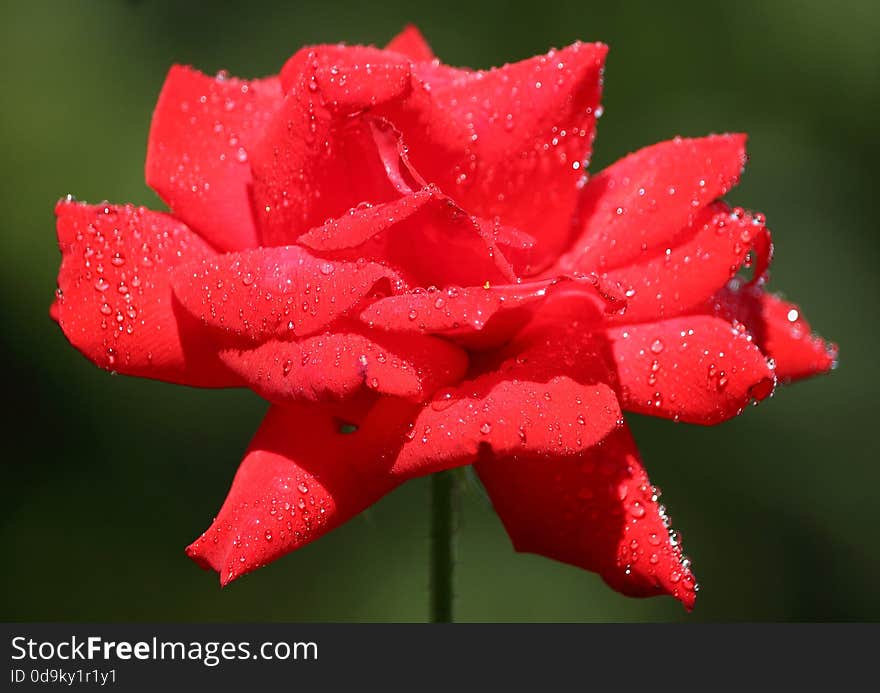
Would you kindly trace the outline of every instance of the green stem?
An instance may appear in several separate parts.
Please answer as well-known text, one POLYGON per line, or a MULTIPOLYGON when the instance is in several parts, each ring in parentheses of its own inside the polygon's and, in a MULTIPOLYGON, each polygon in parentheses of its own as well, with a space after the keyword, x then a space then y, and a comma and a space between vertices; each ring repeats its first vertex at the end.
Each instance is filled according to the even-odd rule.
POLYGON ((453 470, 432 474, 431 491, 430 569, 431 602, 430 607, 431 623, 452 623, 454 547, 454 530, 453 521, 456 487, 456 479, 453 470))

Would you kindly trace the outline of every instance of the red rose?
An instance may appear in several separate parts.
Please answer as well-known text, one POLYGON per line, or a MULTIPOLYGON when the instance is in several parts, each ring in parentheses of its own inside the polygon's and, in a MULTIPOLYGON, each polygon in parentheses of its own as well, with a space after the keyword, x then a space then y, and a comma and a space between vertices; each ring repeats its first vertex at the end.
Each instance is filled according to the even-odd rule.
POLYGON ((274 404, 248 450, 216 521, 186 552, 199 563, 218 571, 223 584, 302 546, 355 515, 408 478, 473 463, 518 551, 535 552, 598 572, 613 588, 630 595, 672 594, 691 607, 696 584, 626 426, 621 409, 704 425, 721 422, 771 394, 775 383, 827 371, 834 362, 834 351, 812 334, 797 308, 762 289, 772 246, 763 218, 718 201, 736 184, 746 159, 742 134, 676 139, 637 151, 589 179, 585 173, 600 107, 604 44, 579 44, 494 70, 474 71, 440 65, 417 31, 410 27, 385 49, 336 45, 303 48, 285 64, 279 76, 250 82, 172 67, 154 113, 146 161, 146 180, 171 207, 171 214, 106 204, 90 206, 63 199, 55 210, 62 261, 52 315, 84 356, 107 370, 198 386, 251 388, 274 404), (751 260, 752 280, 733 278, 751 260))

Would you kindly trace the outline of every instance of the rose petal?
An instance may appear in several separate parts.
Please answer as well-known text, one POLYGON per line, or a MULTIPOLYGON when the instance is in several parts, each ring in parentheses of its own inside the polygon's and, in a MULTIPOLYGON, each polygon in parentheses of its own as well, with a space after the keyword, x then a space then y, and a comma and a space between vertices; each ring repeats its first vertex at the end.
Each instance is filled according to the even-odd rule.
POLYGON ((617 283, 625 290, 627 301, 625 313, 611 316, 613 322, 626 323, 673 317, 703 303, 736 274, 751 249, 756 238, 763 238, 767 232, 761 220, 740 209, 730 210, 721 202, 703 209, 695 219, 691 230, 693 234, 678 245, 633 264, 611 270, 601 274, 600 278, 607 284, 617 283))
POLYGON ((221 353, 222 361, 252 389, 266 399, 279 404, 299 400, 321 401, 351 397, 364 390, 416 400, 425 400, 439 387, 460 379, 467 369, 468 359, 464 351, 445 341, 426 336, 374 333, 340 325, 335 332, 312 337, 296 342, 271 340, 253 348, 227 350, 221 353))
POLYGON ((386 46, 386 50, 397 52, 402 54, 417 62, 428 62, 434 60, 435 56, 432 50, 422 34, 415 25, 409 24, 386 46))
POLYGON ((391 470, 393 474, 407 477, 423 475, 474 462, 485 447, 500 456, 525 453, 563 457, 575 455, 599 441, 617 427, 622 419, 614 391, 604 383, 583 384, 561 375, 544 382, 515 378, 509 374, 492 373, 437 393, 430 404, 424 407, 412 424, 408 438, 391 470))
POLYGON ((211 257, 179 267, 173 274, 172 281, 176 297, 184 308, 205 325, 257 342, 271 338, 290 339, 317 333, 372 294, 385 295, 400 281, 390 269, 373 262, 342 262, 318 258, 296 246, 257 249, 211 257))
POLYGON ((307 46, 296 52, 283 66, 280 76, 285 94, 304 88, 318 96, 315 105, 321 103, 330 109, 349 113, 397 99, 408 91, 410 76, 410 61, 381 49, 370 46, 335 44, 307 46))
POLYGON ((798 306, 756 286, 748 286, 735 282, 721 290, 708 304, 706 311, 738 323, 753 336, 756 343, 766 355, 774 360, 776 376, 783 381, 793 381, 827 372, 836 366, 838 355, 838 347, 814 334, 798 306))
POLYGON ((286 96, 283 104, 266 128, 262 140, 252 153, 255 207, 264 245, 281 245, 292 242, 306 230, 345 213, 363 201, 376 204, 396 199, 400 195, 386 174, 377 150, 370 122, 362 114, 386 101, 403 98, 410 90, 410 62, 399 54, 361 47, 317 46, 300 50, 285 66, 280 75, 286 96))
POLYGON ((620 389, 621 404, 625 410, 706 425, 716 424, 738 414, 752 399, 761 400, 773 393, 775 375, 764 356, 748 335, 734 329, 728 321, 707 316, 690 316, 653 323, 646 323, 606 330, 614 358, 620 389))
POLYGON ((576 456, 548 458, 542 455, 485 456, 474 466, 517 551, 535 553, 599 573, 612 588, 629 596, 644 597, 667 593, 679 599, 689 611, 695 602, 696 582, 682 553, 677 537, 668 530, 668 519, 656 500, 657 492, 647 477, 628 429, 621 427, 596 446, 576 456))
POLYGON ((282 101, 280 80, 275 77, 260 80, 246 81, 224 76, 210 77, 188 67, 174 65, 168 74, 153 115, 147 150, 146 181, 183 221, 219 250, 238 250, 257 246, 258 238, 250 197, 251 171, 248 160, 249 152, 282 101))
POLYGON ((676 244, 682 231, 692 224, 705 206, 726 194, 738 181, 746 160, 744 135, 734 134, 693 139, 679 138, 647 147, 627 156, 591 178, 584 189, 579 212, 582 223, 579 236, 557 265, 561 272, 606 270, 639 261, 646 252, 676 244))
POLYGON ((368 416, 362 423, 356 411, 333 409, 313 404, 306 406, 271 408, 244 457, 223 506, 209 529, 187 548, 187 554, 204 568, 217 571, 223 585, 314 540, 353 517, 397 485, 399 481, 388 476, 385 471, 401 438, 395 441, 387 422, 368 416), (344 434, 355 423, 361 424, 355 432, 344 434))
POLYGON ((423 286, 455 284, 467 286, 509 282, 515 279, 512 268, 481 220, 471 216, 434 186, 429 186, 395 201, 376 207, 361 206, 301 236, 300 242, 321 252, 324 257, 352 261, 363 259, 381 262, 397 271, 410 286, 423 286))
POLYGON ((574 44, 568 48, 489 71, 454 70, 440 65, 419 62, 413 66, 414 89, 408 99, 394 102, 380 109, 400 130, 410 149, 410 159, 427 180, 434 182, 470 212, 487 219, 500 218, 505 224, 525 230, 539 240, 529 262, 517 270, 524 275, 536 271, 570 241, 572 216, 578 196, 577 183, 583 173, 583 162, 590 154, 601 87, 601 72, 607 50, 603 44, 574 44))
POLYGON ((361 312, 361 319, 371 327, 393 331, 439 334, 473 346, 478 343, 481 348, 501 345, 520 329, 529 315, 522 308, 541 301, 560 287, 582 291, 587 295, 585 301, 592 306, 598 321, 610 305, 600 292, 597 277, 561 277, 556 279, 506 285, 474 287, 448 287, 444 289, 414 290, 373 302, 361 312))
POLYGON ((308 231, 296 240, 299 244, 316 251, 325 253, 356 248, 395 225, 401 223, 420 210, 434 198, 436 192, 431 188, 426 188, 404 196, 394 201, 377 205, 366 203, 350 209, 344 214, 308 231))
POLYGON ((179 264, 215 255, 208 245, 182 223, 167 215, 131 206, 89 205, 63 200, 56 207, 58 241, 62 254, 57 296, 52 312, 70 342, 96 365, 111 371, 198 386, 224 387, 238 384, 238 380, 216 359, 216 348, 186 315, 175 310, 170 282, 170 274, 179 264))

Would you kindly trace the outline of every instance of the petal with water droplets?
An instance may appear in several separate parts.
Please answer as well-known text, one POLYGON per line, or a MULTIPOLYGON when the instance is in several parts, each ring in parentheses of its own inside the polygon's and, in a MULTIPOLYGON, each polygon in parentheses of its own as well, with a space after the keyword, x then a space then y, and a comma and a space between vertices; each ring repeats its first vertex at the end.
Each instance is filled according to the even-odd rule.
POLYGON ((838 355, 837 346, 814 334, 798 306, 760 288, 735 284, 724 288, 706 307, 713 314, 738 322, 753 336, 756 343, 766 355, 774 360, 778 378, 783 381, 793 381, 824 373, 835 367, 838 355))
POLYGON ((362 202, 377 204, 397 199, 399 192, 386 173, 375 142, 371 122, 364 114, 384 102, 401 98, 409 92, 409 62, 403 55, 359 46, 316 46, 302 49, 288 61, 280 74, 285 93, 284 102, 264 131, 264 137, 249 156, 253 167, 255 208, 263 245, 280 245, 291 243, 308 229, 341 215, 362 202))
POLYGON ((715 424, 737 415, 752 399, 761 400, 773 393, 775 376, 765 357, 747 334, 737 331, 728 321, 707 316, 690 316, 654 323, 645 323, 606 330, 613 355, 622 406, 624 410, 705 425, 715 424))
POLYGON ((724 195, 737 183, 746 161, 745 136, 736 134, 691 139, 679 138, 647 147, 625 157, 591 178, 584 189, 579 211, 581 221, 580 234, 559 264, 561 271, 600 271, 639 261, 643 254, 678 243, 681 232, 693 223, 701 209, 724 195))
POLYGON ((352 208, 346 213, 308 231, 297 239, 297 243, 320 253, 330 253, 359 247, 375 236, 404 221, 421 209, 435 197, 435 190, 426 188, 403 196, 396 200, 379 205, 363 204, 352 208))
MULTIPOLYGON (((751 250, 756 239, 765 237, 768 231, 760 219, 740 209, 731 211, 722 203, 715 203, 698 214, 690 230, 691 234, 678 245, 656 253, 637 263, 613 269, 599 275, 607 283, 620 285, 627 298, 625 313, 609 316, 612 322, 625 323, 655 320, 679 315, 703 303, 730 280, 740 268, 751 250)), ((765 261, 759 260, 757 264, 764 267, 765 261)))
POLYGON ((257 342, 270 338, 287 339, 309 335, 319 331, 372 295, 386 296, 399 281, 394 273, 386 267, 373 262, 345 262, 316 258, 300 247, 288 246, 256 249, 210 257, 180 267, 174 271, 172 281, 176 297, 187 311, 206 326, 257 342))
POLYGON ((410 148, 412 162, 428 180, 436 183, 470 212, 487 219, 499 218, 505 223, 535 235, 538 241, 526 263, 517 269, 520 274, 532 273, 550 261, 570 241, 571 219, 579 193, 578 184, 591 149, 601 90, 601 73, 607 49, 603 44, 575 44, 567 48, 488 71, 457 70, 431 63, 413 64, 413 91, 407 99, 391 103, 379 110, 397 126, 410 148))
POLYGON ((497 455, 531 454, 558 457, 575 456, 596 443, 619 425, 622 415, 613 390, 603 383, 583 384, 565 376, 557 376, 545 381, 530 381, 523 368, 522 378, 515 377, 513 371, 489 374, 452 388, 438 391, 413 421, 407 441, 392 467, 392 473, 405 477, 417 476, 471 463, 487 448, 497 455))
POLYGON ((644 597, 667 594, 679 599, 689 611, 695 602, 696 583, 676 537, 667 528, 668 519, 642 466, 634 441, 624 425, 600 443, 576 456, 558 458, 541 455, 485 456, 474 466, 517 551, 534 553, 596 572, 614 589, 629 596, 644 597))
POLYGON ((238 250, 259 245, 249 190, 252 178, 248 159, 251 148, 262 135, 263 130, 282 102, 281 84, 277 77, 250 81, 221 76, 211 77, 189 67, 173 66, 167 77, 154 112, 149 136, 145 171, 147 182, 171 208, 175 214, 219 250, 238 250))
POLYGON ((469 214, 433 185, 376 207, 361 206, 308 232, 299 238, 299 242, 325 257, 351 261, 362 259, 380 262, 394 269, 412 286, 480 285, 512 282, 516 278, 512 269, 483 221, 469 214))
POLYGON ((175 268, 184 263, 214 256, 214 251, 184 224, 165 214, 131 206, 92 205, 63 201, 56 208, 58 242, 63 257, 58 277, 58 293, 52 312, 70 342, 90 360, 102 368, 120 373, 200 386, 228 386, 238 384, 238 379, 221 364, 216 356, 216 347, 185 312, 176 310, 169 278, 175 268))
POLYGON ((365 390, 415 400, 426 400, 437 388, 460 379, 467 369, 468 359, 465 352, 452 344, 429 336, 390 334, 367 332, 363 328, 339 326, 336 331, 293 342, 273 339, 251 348, 221 351, 221 359, 252 389, 267 400, 278 403, 301 400, 322 401, 353 397, 365 390))
POLYGON ((204 568, 218 571, 222 586, 316 539, 353 517, 400 483, 385 472, 402 437, 395 438, 390 422, 369 415, 361 421, 362 413, 353 408, 312 405, 271 408, 245 455, 222 507, 208 530, 187 548, 187 554, 204 568))
MULTIPOLYGON (((413 332, 437 334, 483 348, 503 344, 519 330, 528 317, 523 308, 541 301, 559 287, 583 293, 585 304, 592 306, 594 319, 598 321, 610 306, 598 287, 596 277, 562 277, 554 279, 508 285, 465 287, 448 287, 444 289, 413 290, 373 302, 361 313, 361 319, 372 327, 397 332, 413 332)), ((585 319, 588 312, 584 306, 585 319)))

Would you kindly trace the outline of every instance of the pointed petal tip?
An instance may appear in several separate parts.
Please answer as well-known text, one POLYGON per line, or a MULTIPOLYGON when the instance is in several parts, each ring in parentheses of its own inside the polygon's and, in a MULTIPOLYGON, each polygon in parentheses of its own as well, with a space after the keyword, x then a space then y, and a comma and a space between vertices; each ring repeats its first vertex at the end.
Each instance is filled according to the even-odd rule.
POLYGON ((214 545, 207 545, 207 536, 210 529, 184 549, 187 557, 194 561, 200 568, 206 571, 213 571, 217 573, 220 586, 222 589, 246 573, 258 567, 231 560, 229 556, 232 547, 222 545, 219 541, 214 545))
POLYGON ((578 50, 588 48, 594 50, 596 53, 596 57, 604 63, 605 60, 610 50, 610 46, 609 45, 599 41, 595 42, 590 42, 576 41, 567 48, 578 50))
POLYGON ((187 557, 194 561, 199 567, 205 570, 218 570, 215 566, 214 556, 210 556, 205 550, 204 543, 206 532, 197 539, 187 546, 185 550, 187 557))
POLYGON ((412 60, 426 62, 434 60, 436 57, 420 29, 414 23, 407 23, 403 28, 386 46, 386 50, 397 52, 407 56, 412 60))
POLYGON ((744 326, 767 357, 773 361, 775 374, 780 382, 787 383, 826 373, 837 368, 839 353, 838 345, 824 339, 814 332, 799 306, 759 286, 744 285, 733 281, 716 294, 707 306, 708 312, 744 326))
POLYGON ((70 205, 83 204, 77 200, 75 196, 71 194, 67 194, 57 200, 54 209, 54 213, 56 217, 70 205))

